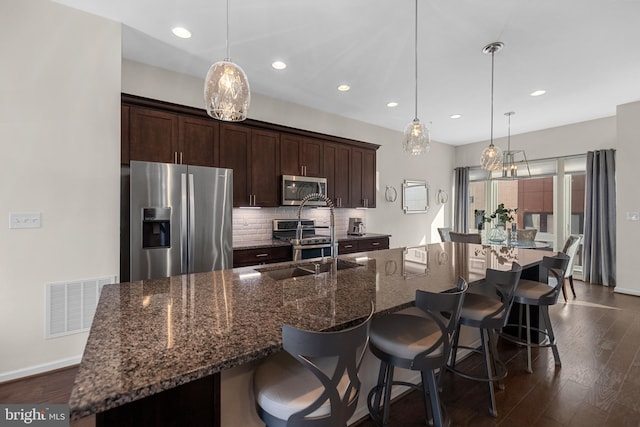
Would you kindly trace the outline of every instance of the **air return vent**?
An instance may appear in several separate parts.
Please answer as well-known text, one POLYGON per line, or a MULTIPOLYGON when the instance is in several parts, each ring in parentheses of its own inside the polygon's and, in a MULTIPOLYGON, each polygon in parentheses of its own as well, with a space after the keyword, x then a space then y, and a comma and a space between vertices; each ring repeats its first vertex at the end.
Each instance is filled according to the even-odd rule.
POLYGON ((86 279, 70 282, 51 283, 46 285, 46 337, 50 338, 87 331, 89 330, 95 311, 100 293, 104 285, 116 282, 116 276, 86 279))

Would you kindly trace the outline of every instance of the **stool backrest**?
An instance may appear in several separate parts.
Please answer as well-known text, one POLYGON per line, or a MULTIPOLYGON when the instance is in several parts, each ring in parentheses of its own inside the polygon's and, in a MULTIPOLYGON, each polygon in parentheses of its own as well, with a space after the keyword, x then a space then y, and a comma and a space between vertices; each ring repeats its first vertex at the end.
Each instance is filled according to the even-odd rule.
POLYGON ((439 293, 434 293, 420 290, 416 290, 416 298, 415 302, 416 306, 427 314, 438 326, 441 332, 441 337, 432 345, 427 349, 415 356, 412 365, 412 369, 421 370, 434 369, 444 366, 449 358, 455 333, 458 327, 460 315, 465 295, 468 289, 468 285, 465 280, 459 277, 455 288, 439 293), (437 356, 433 356, 434 351, 442 346, 442 352, 437 352, 437 356))
POLYGON ((571 258, 565 253, 560 252, 555 256, 551 257, 545 256, 542 262, 542 266, 547 272, 547 283, 550 283, 549 277, 553 277, 554 286, 550 286, 550 290, 547 294, 540 297, 540 301, 546 304, 555 304, 562 289, 563 281, 571 258))
POLYGON ((319 397, 306 408, 290 416, 286 425, 295 427, 302 426, 327 427, 336 426, 346 426, 356 408, 361 385, 358 373, 367 347, 370 322, 374 311, 374 305, 372 301, 372 309, 368 316, 362 323, 347 329, 328 332, 319 332, 302 330, 285 324, 282 330, 283 348, 299 362, 313 373, 323 386, 324 390, 319 397), (325 417, 307 417, 324 404, 328 399, 331 409, 329 415, 325 417), (329 358, 336 363, 324 364, 331 366, 330 372, 317 366, 318 359, 329 358), (349 378, 345 390, 340 383, 345 375, 349 378))
POLYGON ((486 316, 484 320, 486 327, 501 328, 506 325, 511 307, 515 296, 515 291, 522 272, 522 267, 517 263, 513 263, 511 270, 506 271, 491 269, 486 269, 486 275, 485 282, 490 285, 495 287, 496 292, 501 298, 502 304, 498 309, 486 316))
POLYGON ((582 235, 570 235, 565 243, 564 247, 562 252, 569 256, 570 259, 564 277, 568 277, 572 275, 573 267, 580 243, 582 239, 582 235))
POLYGON ((481 244, 481 235, 478 233, 460 233, 451 231, 449 234, 452 242, 466 243, 470 243, 481 244))
POLYGON ((451 228, 447 228, 438 228, 438 232, 440 236, 442 242, 450 242, 451 240, 450 236, 451 228))

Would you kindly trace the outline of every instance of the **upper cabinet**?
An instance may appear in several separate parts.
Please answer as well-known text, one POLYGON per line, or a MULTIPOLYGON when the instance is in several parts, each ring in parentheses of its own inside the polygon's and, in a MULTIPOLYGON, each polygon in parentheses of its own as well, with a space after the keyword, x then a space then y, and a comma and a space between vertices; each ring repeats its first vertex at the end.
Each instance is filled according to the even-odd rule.
POLYGON ((376 208, 376 149, 358 148, 353 147, 351 151, 351 206, 355 207, 376 208))
POLYGON ((327 194, 338 208, 363 207, 373 208, 376 204, 376 155, 377 145, 282 126, 249 119, 238 123, 220 122, 209 117, 204 110, 130 95, 122 94, 121 119, 121 162, 126 165, 132 160, 185 164, 228 168, 233 170, 234 207, 275 207, 280 205, 281 175, 298 175, 327 178, 327 194))
POLYGON ((249 128, 238 124, 222 123, 220 130, 220 154, 219 167, 233 169, 234 191, 234 207, 274 207, 279 206, 279 178, 278 174, 279 164, 279 134, 275 132, 249 128))
POLYGON ((342 144, 326 143, 323 148, 323 171, 322 176, 327 177, 327 195, 333 202, 336 208, 351 207, 351 185, 350 173, 351 169, 351 147, 342 144))
POLYGON ((280 138, 280 153, 281 175, 297 175, 315 177, 322 177, 322 161, 323 141, 291 134, 281 133, 280 138))

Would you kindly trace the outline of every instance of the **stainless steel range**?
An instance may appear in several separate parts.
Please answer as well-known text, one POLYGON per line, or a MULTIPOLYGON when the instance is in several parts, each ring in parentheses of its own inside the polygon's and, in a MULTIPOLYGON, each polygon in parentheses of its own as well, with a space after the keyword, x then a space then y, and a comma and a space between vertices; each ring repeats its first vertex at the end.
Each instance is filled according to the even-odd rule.
POLYGON ((275 219, 273 222, 273 238, 286 241, 292 243, 293 261, 297 260, 330 256, 331 252, 331 241, 330 236, 316 234, 315 220, 305 219, 300 220, 302 228, 302 234, 301 238, 297 238, 298 219, 275 219))

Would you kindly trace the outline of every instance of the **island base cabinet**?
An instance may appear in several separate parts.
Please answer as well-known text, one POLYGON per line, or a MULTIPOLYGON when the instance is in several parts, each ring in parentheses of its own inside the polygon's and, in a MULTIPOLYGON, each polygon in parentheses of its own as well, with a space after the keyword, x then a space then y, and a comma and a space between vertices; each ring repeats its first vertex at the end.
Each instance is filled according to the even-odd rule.
POLYGON ((220 373, 211 375, 142 399, 96 414, 96 427, 166 427, 170 426, 179 427, 221 426, 220 417, 220 373))

